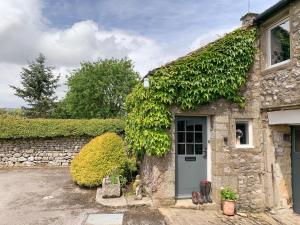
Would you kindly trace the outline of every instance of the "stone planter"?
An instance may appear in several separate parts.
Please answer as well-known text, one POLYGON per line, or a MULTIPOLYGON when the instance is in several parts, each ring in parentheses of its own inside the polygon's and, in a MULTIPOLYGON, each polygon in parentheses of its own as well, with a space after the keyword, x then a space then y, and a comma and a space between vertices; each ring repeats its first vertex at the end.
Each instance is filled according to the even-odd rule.
POLYGON ((223 211, 224 215, 231 216, 233 216, 235 213, 235 201, 231 200, 224 200, 223 203, 223 211))
POLYGON ((121 196, 121 192, 120 181, 118 177, 114 178, 115 180, 116 181, 112 183, 109 177, 104 177, 102 183, 102 198, 116 198, 121 196))

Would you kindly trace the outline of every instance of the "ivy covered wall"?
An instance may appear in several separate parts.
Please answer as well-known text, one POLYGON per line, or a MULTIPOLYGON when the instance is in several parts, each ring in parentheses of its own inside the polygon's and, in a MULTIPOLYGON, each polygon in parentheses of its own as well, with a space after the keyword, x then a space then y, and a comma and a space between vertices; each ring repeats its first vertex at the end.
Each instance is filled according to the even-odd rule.
POLYGON ((144 154, 160 156, 165 155, 171 148, 171 138, 169 132, 171 124, 172 115, 170 111, 170 106, 175 105, 184 110, 191 109, 195 109, 201 105, 207 104, 222 98, 237 104, 244 108, 245 98, 239 93, 239 89, 245 84, 247 77, 247 73, 252 65, 255 52, 256 29, 252 28, 248 29, 240 28, 226 35, 222 38, 179 59, 149 73, 150 88, 144 88, 142 84, 138 84, 133 91, 127 98, 126 105, 128 114, 126 122, 126 138, 130 150, 137 154, 144 154))

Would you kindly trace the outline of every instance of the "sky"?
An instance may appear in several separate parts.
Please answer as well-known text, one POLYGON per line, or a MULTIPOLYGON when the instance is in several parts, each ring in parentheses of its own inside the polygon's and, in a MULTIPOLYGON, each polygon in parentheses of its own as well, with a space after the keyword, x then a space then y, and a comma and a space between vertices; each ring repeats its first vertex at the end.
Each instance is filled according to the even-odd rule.
MULTIPOLYGON (((139 72, 141 77, 150 70, 177 58, 216 39, 240 26, 240 19, 248 10, 248 0, 115 0, 0 0, 0 108, 14 108, 24 106, 23 100, 15 96, 9 85, 20 86, 20 71, 36 58, 40 52, 46 56, 47 65, 55 67, 54 74, 60 75, 60 86, 56 93, 59 98, 63 97, 67 89, 65 85, 67 75, 79 66, 81 61, 94 61, 98 59, 127 57, 133 61, 135 70, 139 72)), ((260 13, 279 1, 277 0, 250 0, 250 11, 260 13)))

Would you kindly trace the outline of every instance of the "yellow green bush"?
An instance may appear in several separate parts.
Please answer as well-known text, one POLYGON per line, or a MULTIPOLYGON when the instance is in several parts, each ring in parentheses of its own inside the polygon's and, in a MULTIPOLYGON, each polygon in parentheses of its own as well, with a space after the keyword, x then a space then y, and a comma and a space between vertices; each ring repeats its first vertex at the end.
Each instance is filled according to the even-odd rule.
POLYGON ((125 149, 125 145, 123 140, 115 133, 109 132, 104 134, 93 139, 83 147, 77 156, 72 160, 70 169, 71 175, 74 181, 79 185, 89 187, 99 186, 105 176, 118 173, 123 173, 123 169, 128 162, 128 158, 125 149))

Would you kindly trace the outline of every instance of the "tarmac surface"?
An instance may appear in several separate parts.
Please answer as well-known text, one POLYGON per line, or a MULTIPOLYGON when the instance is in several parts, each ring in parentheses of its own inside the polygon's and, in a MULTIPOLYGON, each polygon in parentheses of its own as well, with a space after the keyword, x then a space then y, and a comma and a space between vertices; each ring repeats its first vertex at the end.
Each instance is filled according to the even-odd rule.
POLYGON ((95 203, 96 189, 83 189, 74 184, 71 179, 68 168, 2 168, 0 171, 0 225, 84 225, 89 214, 102 213, 119 213, 124 214, 123 225, 159 225, 164 224, 164 219, 157 209, 146 207, 113 209, 102 207, 95 203))

